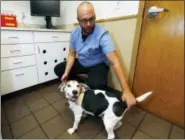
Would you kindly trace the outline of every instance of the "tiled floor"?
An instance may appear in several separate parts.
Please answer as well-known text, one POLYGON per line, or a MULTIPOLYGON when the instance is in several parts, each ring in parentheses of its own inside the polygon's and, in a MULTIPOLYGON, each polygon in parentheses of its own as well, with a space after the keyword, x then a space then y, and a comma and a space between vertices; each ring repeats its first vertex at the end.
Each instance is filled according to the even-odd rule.
MULTIPOLYGON (((1 116, 2 120, 1 129, 3 138, 12 139, 10 138, 39 139, 49 138, 68 139, 86 139, 90 138, 97 139, 106 139, 106 132, 102 123, 100 119, 90 117, 82 120, 76 133, 70 136, 67 132, 67 129, 72 126, 73 121, 73 117, 72 113, 68 108, 65 103, 64 98, 60 96, 57 92, 58 83, 55 82, 51 84, 44 87, 39 87, 31 91, 23 91, 26 92, 19 95, 2 101, 2 110, 1 116)), ((115 131, 117 138, 124 139, 132 138, 133 139, 158 139, 156 138, 165 139, 169 138, 176 139, 184 139, 184 130, 176 126, 138 108, 134 107, 133 109, 126 113, 123 122, 124 125, 122 127, 115 131)))

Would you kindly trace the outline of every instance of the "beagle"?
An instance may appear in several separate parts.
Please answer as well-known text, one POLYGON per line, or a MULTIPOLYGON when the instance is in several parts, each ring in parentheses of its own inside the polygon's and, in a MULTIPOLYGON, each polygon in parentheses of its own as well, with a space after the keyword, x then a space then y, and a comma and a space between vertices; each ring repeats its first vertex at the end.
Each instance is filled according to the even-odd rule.
MULTIPOLYGON (((61 84, 59 87, 59 91, 64 94, 65 98, 68 100, 69 106, 69 107, 72 111, 74 115, 74 118, 73 127, 68 129, 68 134, 73 134, 78 128, 81 118, 88 114, 97 117, 101 117, 103 121, 107 134, 107 139, 114 139, 115 137, 114 131, 122 125, 121 121, 123 117, 127 110, 127 106, 126 102, 121 100, 121 96, 120 98, 116 96, 115 97, 115 93, 113 93, 101 90, 94 90, 90 89, 87 85, 80 83, 77 81, 71 80, 61 84)), ((148 92, 136 98, 136 102, 141 102, 143 101, 152 94, 152 92, 148 92)))

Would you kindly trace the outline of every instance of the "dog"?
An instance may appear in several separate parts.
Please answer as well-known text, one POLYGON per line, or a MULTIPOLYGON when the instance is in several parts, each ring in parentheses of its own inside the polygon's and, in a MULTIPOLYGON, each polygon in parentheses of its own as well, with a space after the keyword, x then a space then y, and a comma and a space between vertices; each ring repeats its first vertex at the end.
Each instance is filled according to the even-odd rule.
MULTIPOLYGON (((86 117, 86 115, 91 115, 97 117, 101 117, 103 121, 107 134, 107 139, 114 139, 115 137, 114 130, 118 129, 122 124, 121 121, 124 115, 128 109, 127 110, 127 105, 125 101, 122 101, 121 96, 120 97, 120 98, 115 95, 115 93, 108 92, 103 90, 98 90, 100 89, 94 90, 90 89, 87 85, 74 80, 70 80, 68 81, 63 83, 59 86, 59 90, 62 94, 63 93, 69 104, 69 108, 73 111, 74 117, 73 127, 68 129, 68 134, 72 134, 77 130, 82 117, 86 117)), ((152 94, 152 92, 148 92, 136 98, 136 102, 141 102, 143 101, 152 94)))

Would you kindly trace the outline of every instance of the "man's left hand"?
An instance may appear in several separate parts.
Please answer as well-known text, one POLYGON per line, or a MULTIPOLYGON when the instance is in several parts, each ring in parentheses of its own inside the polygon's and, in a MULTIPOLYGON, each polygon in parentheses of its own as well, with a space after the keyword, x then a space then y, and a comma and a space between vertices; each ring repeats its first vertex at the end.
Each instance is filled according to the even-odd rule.
POLYGON ((123 93, 122 98, 123 102, 125 100, 127 104, 129 110, 133 105, 137 104, 136 103, 136 100, 132 93, 130 91, 126 91, 124 92, 123 93))

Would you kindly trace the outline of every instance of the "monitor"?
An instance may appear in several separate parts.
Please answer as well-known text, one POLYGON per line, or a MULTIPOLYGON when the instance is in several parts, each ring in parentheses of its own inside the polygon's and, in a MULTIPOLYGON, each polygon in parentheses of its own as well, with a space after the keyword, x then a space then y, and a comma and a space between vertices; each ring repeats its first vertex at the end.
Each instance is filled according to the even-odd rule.
POLYGON ((30 0, 30 6, 31 16, 45 16, 46 24, 46 28, 53 28, 51 21, 51 17, 60 17, 60 0, 49 0, 51 1, 47 0, 30 0))

